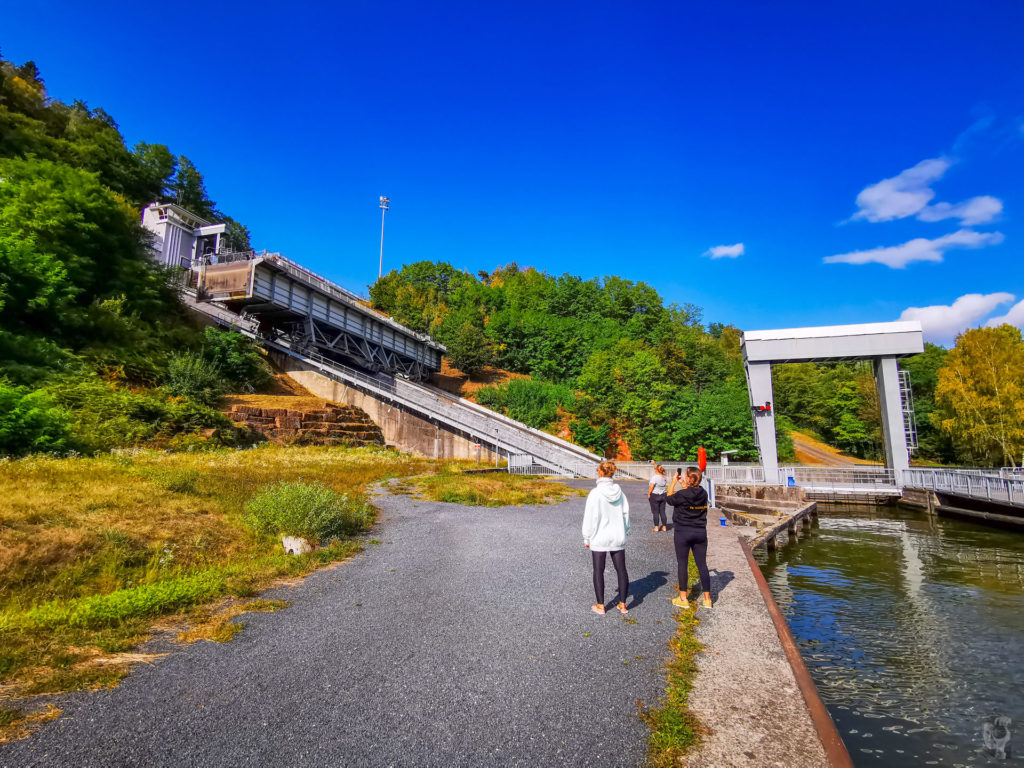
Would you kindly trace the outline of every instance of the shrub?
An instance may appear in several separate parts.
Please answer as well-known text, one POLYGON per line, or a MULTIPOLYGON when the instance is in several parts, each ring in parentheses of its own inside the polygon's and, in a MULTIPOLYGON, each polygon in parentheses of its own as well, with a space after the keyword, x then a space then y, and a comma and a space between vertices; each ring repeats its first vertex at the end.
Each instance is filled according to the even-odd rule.
POLYGON ((611 425, 607 422, 596 426, 585 419, 572 419, 569 424, 573 440, 576 444, 587 448, 602 456, 606 456, 611 446, 611 425))
POLYGON ((558 419, 558 411, 560 407, 572 408, 575 403, 575 396, 571 389, 567 386, 529 379, 513 379, 506 384, 498 387, 483 388, 477 392, 477 401, 481 404, 503 413, 532 427, 540 429, 547 428, 558 419))
POLYGON ((261 355, 255 342, 242 334, 232 331, 224 331, 208 326, 204 332, 202 344, 202 356, 216 366, 222 379, 234 389, 253 392, 263 390, 272 380, 268 365, 261 355))
POLYGON ((373 519, 373 509, 363 501, 338 492, 320 483, 282 482, 264 486, 246 506, 246 522, 257 531, 265 534, 297 536, 313 541, 322 541, 355 534, 365 529, 373 519))
POLYGON ((217 429, 214 442, 236 442, 237 433, 226 416, 206 405, 187 399, 169 400, 159 391, 134 392, 108 383, 94 375, 68 375, 55 378, 47 388, 55 402, 67 412, 69 430, 76 448, 87 453, 146 443, 155 440, 166 441, 184 433, 194 433, 204 429, 217 429))
POLYGON ((189 352, 171 356, 164 387, 171 395, 188 398, 207 405, 214 405, 224 393, 224 384, 221 372, 217 364, 199 355, 189 352))
POLYGON ((484 367, 494 364, 494 355, 489 342, 483 332, 471 322, 467 321, 458 328, 451 339, 447 344, 447 355, 452 364, 458 369, 470 375, 474 375, 482 371, 484 367))
POLYGON ((0 453, 8 455, 22 455, 35 452, 64 452, 68 446, 69 437, 66 416, 54 404, 46 392, 12 385, 0 379, 0 453))

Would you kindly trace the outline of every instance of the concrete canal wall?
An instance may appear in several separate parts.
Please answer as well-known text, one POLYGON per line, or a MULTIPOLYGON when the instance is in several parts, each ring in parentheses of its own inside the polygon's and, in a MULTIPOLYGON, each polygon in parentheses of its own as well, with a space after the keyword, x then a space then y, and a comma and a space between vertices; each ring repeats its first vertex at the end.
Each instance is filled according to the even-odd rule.
POLYGON ((685 764, 694 768, 764 768, 771 766, 786 768, 845 768, 853 765, 816 691, 766 585, 757 566, 744 549, 744 541, 758 533, 754 526, 708 525, 710 567, 714 608, 699 610, 697 636, 705 649, 697 658, 698 670, 690 697, 690 711, 713 732, 706 735, 700 747, 687 755, 685 764), (782 624, 773 619, 772 607, 782 624))
POLYGON ((993 526, 1024 531, 1024 509, 1016 505, 947 492, 921 488, 905 487, 898 503, 902 506, 922 510, 932 514, 956 518, 993 526))

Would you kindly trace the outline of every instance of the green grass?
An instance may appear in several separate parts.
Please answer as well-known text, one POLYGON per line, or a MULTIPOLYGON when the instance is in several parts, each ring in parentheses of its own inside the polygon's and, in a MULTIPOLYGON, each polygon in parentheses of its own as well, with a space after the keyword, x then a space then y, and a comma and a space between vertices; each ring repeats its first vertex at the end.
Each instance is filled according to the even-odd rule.
MULTIPOLYGON (((675 633, 669 644, 670 657, 666 665, 666 692, 658 707, 640 711, 641 715, 651 730, 648 752, 648 765, 654 768, 672 768, 680 765, 682 756, 699 743, 702 726, 688 710, 688 700, 697 669, 695 656, 704 649, 696 637, 697 620, 695 616, 698 596, 691 592, 689 609, 677 609, 675 615, 677 626, 675 633)), ((699 576, 691 559, 688 571, 691 585, 699 576)))
POLYGON ((24 714, 19 710, 0 706, 0 727, 9 725, 23 718, 24 714))
POLYGON ((420 498, 441 502, 490 507, 536 505, 558 503, 570 497, 586 495, 586 491, 572 488, 564 483, 528 476, 511 475, 503 472, 472 474, 460 472, 455 467, 437 475, 410 478, 397 492, 412 492, 420 498))

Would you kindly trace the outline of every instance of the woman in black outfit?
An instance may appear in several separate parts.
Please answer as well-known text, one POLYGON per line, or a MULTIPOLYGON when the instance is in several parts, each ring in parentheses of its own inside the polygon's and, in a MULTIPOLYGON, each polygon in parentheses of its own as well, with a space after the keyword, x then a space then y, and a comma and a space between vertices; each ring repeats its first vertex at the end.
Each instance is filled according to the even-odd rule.
POLYGON ((706 491, 700 487, 701 471, 694 466, 686 470, 685 486, 677 491, 677 483, 684 482, 679 472, 673 476, 666 501, 673 508, 674 540, 678 571, 679 596, 671 602, 680 607, 689 607, 687 596, 688 586, 688 561, 691 550, 699 573, 703 594, 703 605, 711 608, 710 579, 706 559, 708 542, 706 526, 708 499, 706 491))

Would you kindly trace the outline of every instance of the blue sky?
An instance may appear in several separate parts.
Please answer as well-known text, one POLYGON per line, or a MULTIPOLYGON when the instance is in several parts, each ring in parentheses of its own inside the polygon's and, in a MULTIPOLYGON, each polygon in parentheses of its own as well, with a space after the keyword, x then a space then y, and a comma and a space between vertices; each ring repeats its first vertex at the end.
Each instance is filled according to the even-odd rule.
POLYGON ((250 226, 256 247, 279 251, 361 293, 377 275, 380 194, 390 195, 384 268, 422 259, 441 259, 473 272, 513 261, 555 274, 616 275, 649 282, 669 301, 702 305, 707 321, 730 322, 747 329, 892 320, 917 307, 931 339, 946 343, 958 329, 1004 315, 1024 326, 1024 68, 1020 59, 1024 5, 1018 2, 703 3, 672 2, 486 3, 97 4, 23 2, 4 10, 0 47, 10 61, 36 60, 52 96, 105 108, 116 118, 128 142, 163 143, 196 162, 220 208, 250 226))

